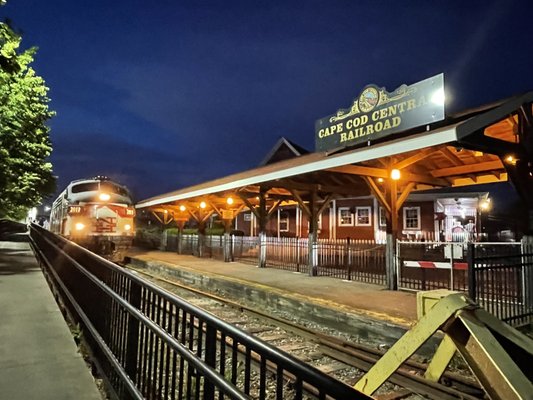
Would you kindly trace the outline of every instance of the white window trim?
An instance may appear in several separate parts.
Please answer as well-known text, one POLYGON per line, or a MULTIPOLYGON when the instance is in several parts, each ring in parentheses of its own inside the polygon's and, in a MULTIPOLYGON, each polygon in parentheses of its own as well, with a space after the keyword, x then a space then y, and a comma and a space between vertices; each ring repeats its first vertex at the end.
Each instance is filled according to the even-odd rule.
POLYGON ((290 215, 288 211, 280 211, 278 223, 279 228, 279 232, 289 232, 290 230, 290 215), (282 223, 285 219, 286 221, 286 229, 282 229, 281 227, 282 223), (282 213, 286 213, 287 217, 286 218, 282 218, 282 213))
POLYGON ((355 225, 358 226, 370 226, 372 225, 371 216, 371 207, 369 206, 366 206, 362 207, 356 207, 355 218, 355 225), (360 209, 361 210, 367 210, 368 214, 368 223, 359 223, 358 218, 360 209))
POLYGON ((420 207, 404 207, 403 210, 403 229, 413 231, 422 229, 421 228, 421 214, 420 207), (406 226, 407 218, 406 219, 407 210, 417 210, 417 226, 415 227, 409 227, 409 228, 406 226))
POLYGON ((338 207, 338 225, 341 226, 354 226, 354 215, 350 210, 350 207, 338 207), (347 210, 350 211, 351 218, 351 223, 344 223, 343 224, 341 215, 343 210, 347 210))
POLYGON ((386 212, 385 208, 380 206, 379 208, 378 215, 378 222, 380 227, 386 227, 386 212), (382 223, 381 218, 381 213, 384 213, 385 215, 385 219, 384 223, 382 223))

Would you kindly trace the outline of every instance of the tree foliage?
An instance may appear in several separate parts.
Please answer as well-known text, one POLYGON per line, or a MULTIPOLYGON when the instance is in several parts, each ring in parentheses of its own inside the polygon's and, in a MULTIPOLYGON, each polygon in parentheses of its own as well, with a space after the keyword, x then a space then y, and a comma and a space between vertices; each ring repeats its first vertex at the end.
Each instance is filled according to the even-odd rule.
POLYGON ((47 122, 55 113, 48 108, 49 99, 47 95, 48 90, 43 79, 37 75, 30 65, 34 60, 36 48, 20 51, 21 36, 14 31, 8 23, 0 23, 0 216, 16 218, 25 210, 40 203, 43 197, 52 194, 55 189, 55 179, 52 173, 52 164, 47 161, 52 149, 47 122))

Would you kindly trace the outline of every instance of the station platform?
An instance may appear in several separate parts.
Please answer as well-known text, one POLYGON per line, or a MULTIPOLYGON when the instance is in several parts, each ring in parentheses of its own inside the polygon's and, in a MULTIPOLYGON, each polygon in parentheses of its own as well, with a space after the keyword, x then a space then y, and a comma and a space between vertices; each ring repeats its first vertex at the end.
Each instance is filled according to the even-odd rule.
POLYGON ((270 268, 259 268, 253 265, 236 262, 227 263, 219 260, 201 258, 162 251, 149 251, 134 247, 128 252, 129 262, 132 267, 154 269, 204 290, 216 293, 222 296, 243 300, 252 307, 265 310, 283 311, 311 321, 317 321, 341 332, 358 335, 364 338, 374 338, 378 343, 391 344, 404 334, 406 330, 416 322, 416 294, 398 291, 390 291, 381 286, 326 277, 311 277, 305 274, 270 268))
POLYGON ((101 400, 102 397, 91 374, 78 350, 73 338, 27 241, 23 238, 18 241, 0 241, 0 399, 20 399, 59 400, 64 399, 101 400))

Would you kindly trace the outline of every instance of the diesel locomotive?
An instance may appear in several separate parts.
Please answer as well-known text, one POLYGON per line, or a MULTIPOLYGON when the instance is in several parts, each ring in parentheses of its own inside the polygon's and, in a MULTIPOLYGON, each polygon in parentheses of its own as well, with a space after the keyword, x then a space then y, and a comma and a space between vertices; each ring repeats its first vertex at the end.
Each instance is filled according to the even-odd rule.
POLYGON ((131 195, 127 188, 105 177, 98 176, 94 178, 77 180, 71 182, 53 203, 50 218, 50 230, 112 261, 122 261, 127 250, 131 247, 134 235, 134 223, 135 211, 131 195))

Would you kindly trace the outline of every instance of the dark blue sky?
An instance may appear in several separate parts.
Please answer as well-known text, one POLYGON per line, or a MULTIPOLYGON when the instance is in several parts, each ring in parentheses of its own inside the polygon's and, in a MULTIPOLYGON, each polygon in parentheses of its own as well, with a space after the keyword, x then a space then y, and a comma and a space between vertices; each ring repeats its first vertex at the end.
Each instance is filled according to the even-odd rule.
POLYGON ((281 135, 311 150, 314 146, 314 121, 348 106, 366 84, 375 83, 391 91, 403 83, 411 84, 443 71, 451 111, 457 111, 533 89, 532 31, 533 1, 162 1, 111 0, 76 1, 10 0, 0 11, 0 18, 10 18, 23 33, 23 47, 36 45, 40 48, 34 66, 50 87, 51 106, 58 114, 51 122, 54 150, 52 158, 60 189, 73 179, 104 173, 130 186, 137 200, 256 166, 281 135))

